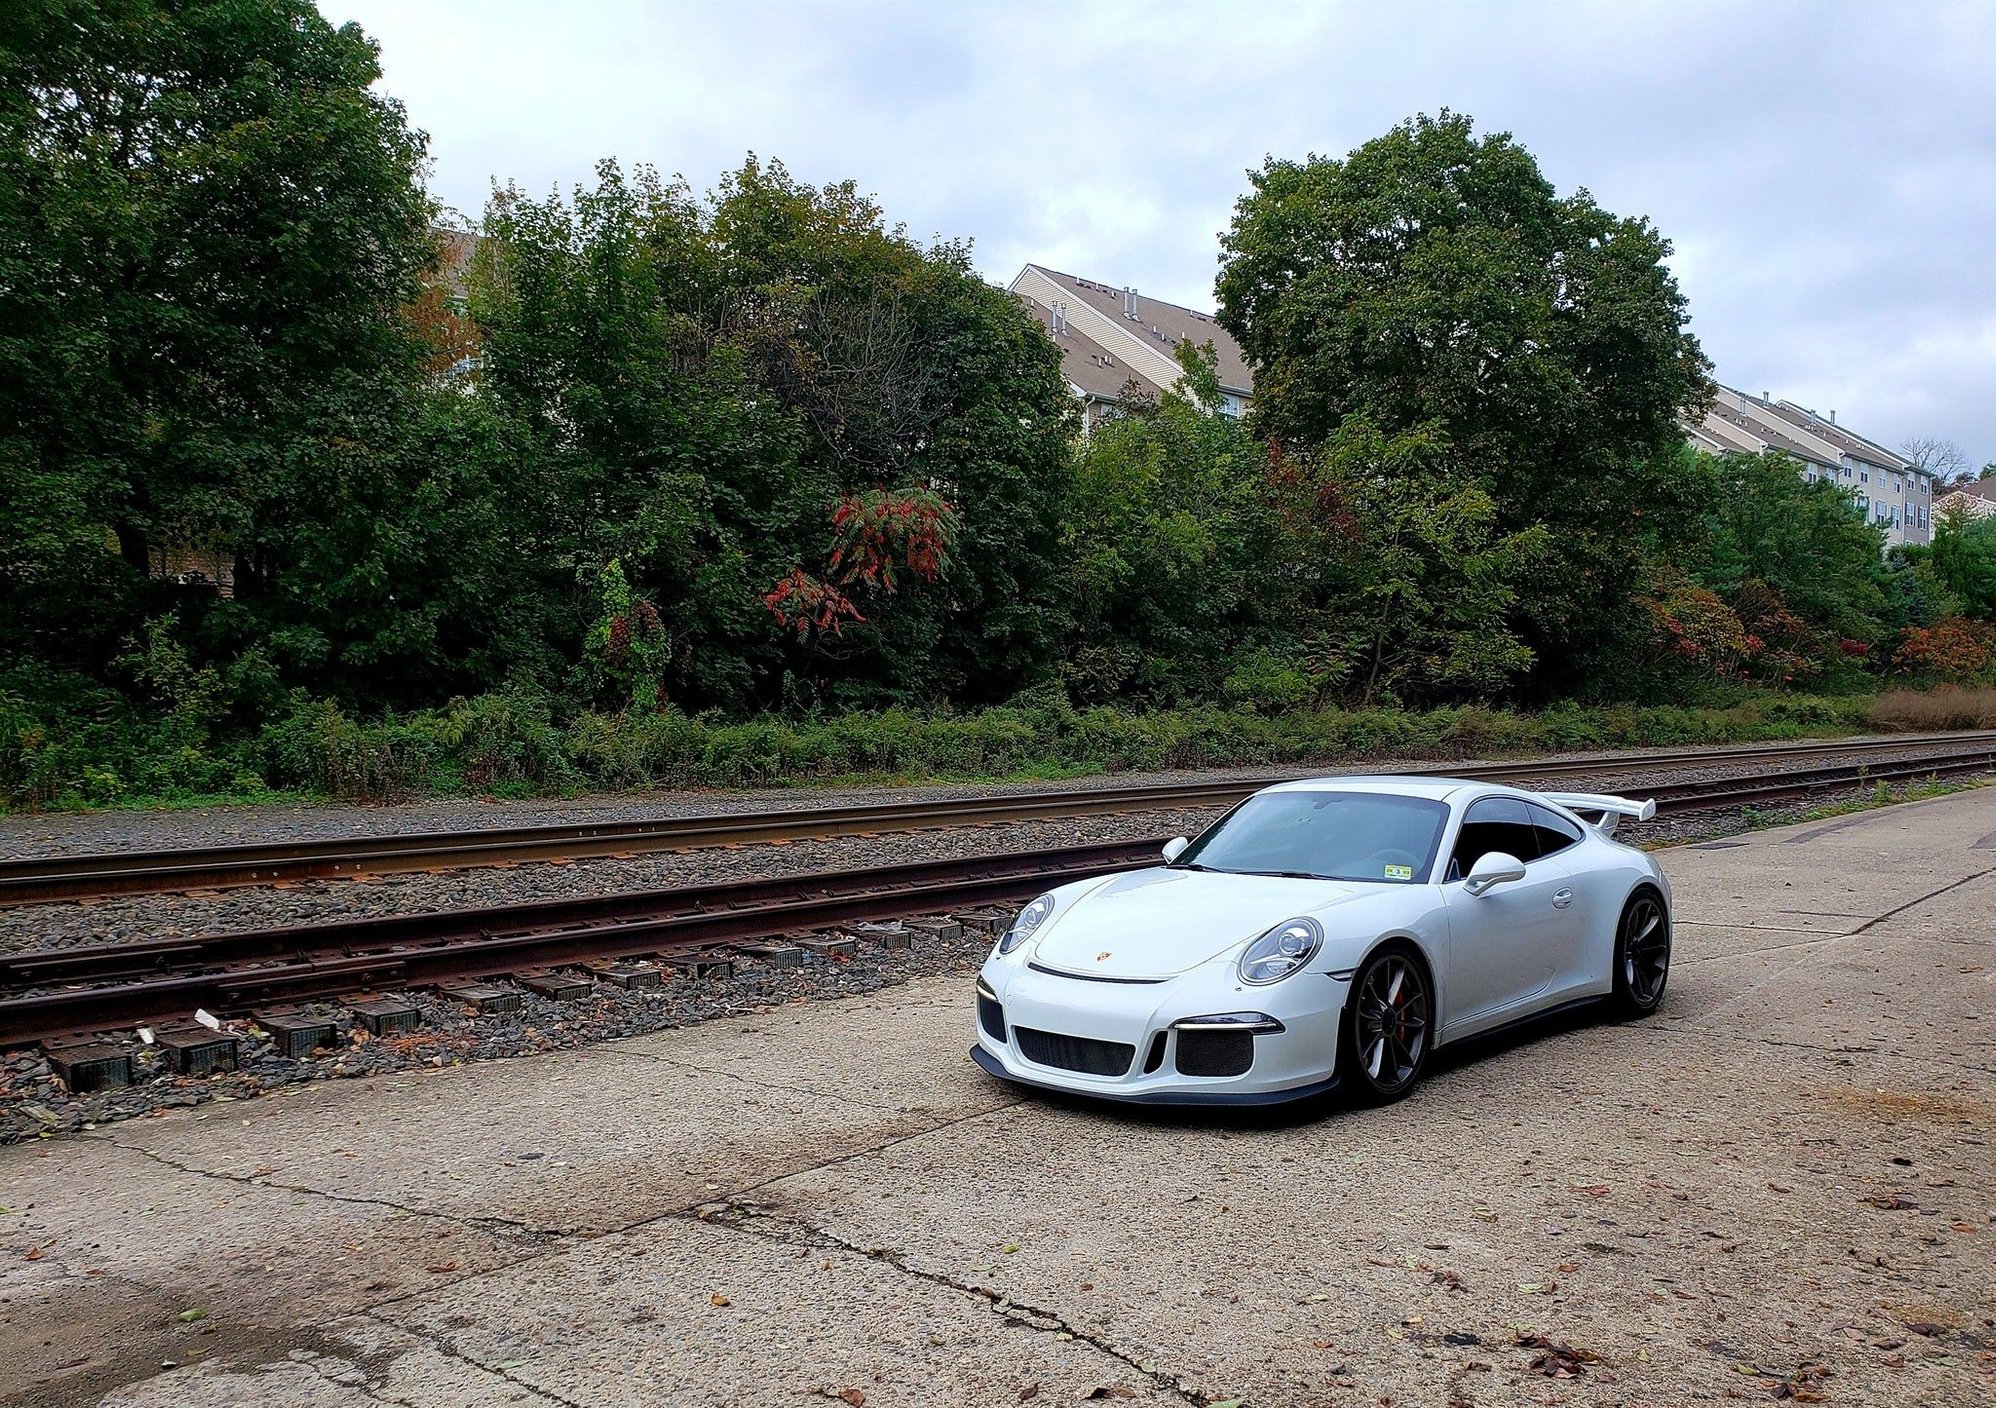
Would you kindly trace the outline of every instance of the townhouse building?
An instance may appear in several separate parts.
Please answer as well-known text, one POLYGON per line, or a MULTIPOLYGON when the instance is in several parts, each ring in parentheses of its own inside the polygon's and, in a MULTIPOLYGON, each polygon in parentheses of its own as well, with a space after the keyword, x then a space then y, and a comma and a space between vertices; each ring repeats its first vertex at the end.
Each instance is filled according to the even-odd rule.
MULTIPOLYGON (((1238 343, 1207 313, 1142 295, 1135 287, 1120 287, 1028 263, 1008 286, 1061 350, 1063 375, 1084 410, 1084 432, 1112 414, 1132 395, 1154 400, 1182 379, 1175 352, 1182 341, 1214 345, 1226 413, 1241 416, 1253 403, 1253 376, 1238 343)), ((1700 421, 1682 426, 1693 445, 1714 453, 1784 452, 1799 462, 1805 479, 1830 481, 1851 493, 1860 513, 1885 531, 1888 545, 1930 543, 1941 494, 1937 478, 1900 455, 1838 423, 1834 411, 1821 414, 1797 403, 1720 386, 1713 405, 1700 421)), ((1976 516, 1996 514, 1996 480, 1986 490, 1975 485, 1950 497, 1976 516)))
POLYGON ((1229 415, 1243 415, 1253 401, 1252 376, 1238 343, 1207 313, 1140 294, 1134 287, 1119 288, 1029 263, 1009 285, 1061 351, 1063 374, 1084 409, 1084 426, 1091 429, 1133 393, 1153 400, 1176 385, 1183 375, 1176 356, 1179 343, 1189 341, 1196 347, 1213 343, 1223 395, 1221 410, 1229 415))
POLYGON ((1935 503, 1936 515, 1958 510, 1972 518, 1985 518, 1996 516, 1996 477, 1963 483, 1940 495, 1935 503))
POLYGON ((1684 426, 1693 445, 1716 453, 1782 451, 1799 461, 1806 480, 1828 480, 1853 493, 1858 507, 1868 520, 1886 530, 1887 545, 1930 543, 1938 496, 1937 476, 1836 422, 1834 410, 1822 415, 1798 404, 1720 386, 1713 405, 1700 422, 1684 426))

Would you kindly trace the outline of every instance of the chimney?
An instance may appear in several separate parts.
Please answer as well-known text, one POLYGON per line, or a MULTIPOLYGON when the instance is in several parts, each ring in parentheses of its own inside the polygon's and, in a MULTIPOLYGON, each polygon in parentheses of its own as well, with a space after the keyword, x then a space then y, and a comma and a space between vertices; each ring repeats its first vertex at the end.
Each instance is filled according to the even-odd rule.
POLYGON ((1833 426, 1836 422, 1836 412, 1833 408, 1828 411, 1828 420, 1833 426))
POLYGON ((1134 319, 1138 317, 1137 308, 1137 289, 1133 286, 1127 286, 1124 290, 1124 315, 1129 318, 1134 319))
POLYGON ((1051 305, 1053 330, 1056 335, 1064 335, 1067 330, 1067 322, 1065 305, 1061 303, 1055 303, 1051 305))

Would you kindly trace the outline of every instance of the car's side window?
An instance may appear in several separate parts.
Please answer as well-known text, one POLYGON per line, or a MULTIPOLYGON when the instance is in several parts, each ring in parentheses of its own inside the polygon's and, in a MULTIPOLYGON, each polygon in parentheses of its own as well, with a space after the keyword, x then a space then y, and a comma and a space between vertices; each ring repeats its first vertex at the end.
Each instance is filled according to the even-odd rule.
POLYGON ((1526 804, 1538 842, 1538 853, 1541 857, 1554 854, 1576 844, 1581 838, 1581 832, 1574 823, 1537 804, 1526 804))
POLYGON ((1490 852, 1503 852, 1529 864, 1540 854, 1537 833, 1525 803, 1513 798, 1484 798, 1472 804, 1464 816, 1445 879, 1455 880, 1467 875, 1479 857, 1490 852))

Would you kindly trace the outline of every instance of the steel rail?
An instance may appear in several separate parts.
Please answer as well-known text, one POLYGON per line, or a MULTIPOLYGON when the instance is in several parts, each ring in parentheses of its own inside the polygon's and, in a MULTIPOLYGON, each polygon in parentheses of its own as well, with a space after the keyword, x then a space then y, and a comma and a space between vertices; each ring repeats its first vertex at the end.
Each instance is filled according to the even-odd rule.
MULTIPOLYGON (((511 931, 480 930, 481 912, 402 916, 379 932, 397 932, 413 941, 354 953, 353 942, 369 925, 328 925, 288 931, 298 945, 268 964, 233 959, 233 966, 99 986, 64 988, 0 999, 0 1048, 190 1014, 199 1007, 229 1014, 262 1005, 336 996, 386 986, 426 986, 592 960, 647 954, 678 955, 735 943, 871 920, 949 911, 1024 898, 1068 881, 1156 863, 1158 841, 1076 847, 1056 852, 974 857, 899 867, 790 877, 788 881, 702 887, 650 896, 659 907, 679 910, 606 922, 564 922, 559 905, 544 906, 511 931), (683 908, 696 895, 713 902, 731 891, 733 901, 714 907, 683 908)), ((9 981, 45 979, 58 968, 21 967, 18 956, 10 966, 9 981)), ((267 931, 240 947, 250 953, 286 931, 267 931)), ((213 952, 229 951, 231 936, 219 936, 213 952)))
MULTIPOLYGON (((0 906, 115 895, 264 884, 281 881, 553 860, 1061 818, 1104 813, 1220 806, 1294 774, 1208 781, 1091 788, 757 812, 248 844, 180 850, 118 852, 0 860, 0 906)), ((1996 729, 1960 733, 1626 754, 1607 758, 1517 760, 1382 769, 1397 775, 1446 775, 1497 780, 1535 780, 1577 775, 1609 777, 1629 773, 1925 750, 1975 756, 1996 748, 1996 729)))
MULTIPOLYGON (((636 953, 681 954, 775 935, 1016 900, 1069 880, 1154 864, 1162 837, 1038 851, 929 860, 853 871, 814 872, 683 887, 256 930, 136 944, 103 944, 1 955, 0 1047, 176 1016, 204 1007, 224 1012, 388 986, 420 986, 636 953)), ((1663 816, 1790 800, 1870 782, 1986 770, 1996 765, 1996 749, 1925 759, 1792 770, 1732 781, 1682 783, 1647 789, 1663 816)))

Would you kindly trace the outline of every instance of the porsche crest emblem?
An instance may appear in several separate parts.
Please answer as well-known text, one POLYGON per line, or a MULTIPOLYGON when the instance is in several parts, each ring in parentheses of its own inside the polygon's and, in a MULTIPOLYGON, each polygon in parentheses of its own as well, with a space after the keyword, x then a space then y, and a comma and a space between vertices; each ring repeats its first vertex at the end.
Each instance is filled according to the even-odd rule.
POLYGON ((1104 951, 1096 954, 1096 961, 1099 962, 1105 961, 1112 956, 1111 951, 1104 951))

